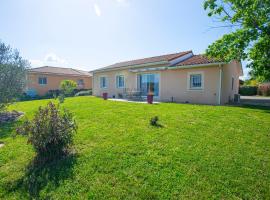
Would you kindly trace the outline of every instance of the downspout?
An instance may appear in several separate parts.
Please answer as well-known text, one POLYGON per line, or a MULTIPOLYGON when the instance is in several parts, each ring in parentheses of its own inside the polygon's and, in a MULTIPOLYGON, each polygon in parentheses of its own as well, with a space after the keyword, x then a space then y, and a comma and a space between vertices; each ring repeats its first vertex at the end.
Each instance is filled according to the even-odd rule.
POLYGON ((222 86, 222 71, 223 73, 222 68, 222 64, 219 64, 219 85, 218 100, 218 105, 221 105, 221 98, 222 94, 221 96, 222 86))

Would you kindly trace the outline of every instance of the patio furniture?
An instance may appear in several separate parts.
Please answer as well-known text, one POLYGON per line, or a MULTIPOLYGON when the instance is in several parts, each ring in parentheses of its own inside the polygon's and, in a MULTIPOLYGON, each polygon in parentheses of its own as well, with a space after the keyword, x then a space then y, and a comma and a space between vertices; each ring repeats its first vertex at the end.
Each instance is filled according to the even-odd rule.
POLYGON ((142 92, 136 89, 125 88, 123 96, 125 99, 137 101, 143 101, 142 92))

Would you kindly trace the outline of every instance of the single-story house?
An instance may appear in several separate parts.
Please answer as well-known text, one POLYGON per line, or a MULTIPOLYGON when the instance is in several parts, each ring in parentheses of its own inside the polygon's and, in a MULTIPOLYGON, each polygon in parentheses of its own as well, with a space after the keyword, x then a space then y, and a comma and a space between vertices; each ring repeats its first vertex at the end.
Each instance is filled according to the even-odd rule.
POLYGON ((76 82, 77 84, 78 89, 92 89, 92 74, 88 72, 76 69, 57 67, 46 66, 42 67, 34 68, 28 70, 27 75, 26 93, 30 95, 31 96, 40 95, 40 96, 44 95, 50 91, 51 90, 58 90, 61 82, 63 80, 72 80, 76 82))
POLYGON ((183 52, 147 58, 123 62, 118 63, 92 71, 93 75, 93 95, 98 96, 102 96, 104 92, 111 98, 121 98, 130 97, 132 93, 144 97, 151 91, 154 95, 154 100, 166 102, 180 102, 206 104, 217 104, 215 105, 225 104, 233 100, 235 94, 238 94, 239 78, 243 73, 241 62, 237 61, 232 61, 227 63, 208 58, 202 55, 194 55, 192 51, 183 52))

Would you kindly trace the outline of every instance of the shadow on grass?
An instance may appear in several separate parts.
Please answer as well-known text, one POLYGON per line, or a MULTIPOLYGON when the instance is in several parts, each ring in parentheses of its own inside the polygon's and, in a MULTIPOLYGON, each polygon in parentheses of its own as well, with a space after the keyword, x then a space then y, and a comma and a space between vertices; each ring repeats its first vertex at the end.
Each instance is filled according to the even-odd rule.
MULTIPOLYGON (((6 185, 6 190, 8 193, 19 192, 23 197, 27 196, 31 199, 40 199, 40 192, 48 186, 47 190, 51 191, 57 188, 63 180, 64 180, 74 176, 73 169, 74 165, 77 161, 77 157, 75 153, 64 157, 58 160, 54 160, 47 164, 43 164, 36 158, 32 161, 30 163, 26 168, 25 174, 22 178, 18 180, 13 183, 6 185)), ((44 193, 47 195, 44 199, 50 199, 49 194, 44 193)))
POLYGON ((238 105, 240 106, 235 106, 237 107, 251 109, 263 111, 270 114, 270 106, 266 106, 256 105, 238 105))

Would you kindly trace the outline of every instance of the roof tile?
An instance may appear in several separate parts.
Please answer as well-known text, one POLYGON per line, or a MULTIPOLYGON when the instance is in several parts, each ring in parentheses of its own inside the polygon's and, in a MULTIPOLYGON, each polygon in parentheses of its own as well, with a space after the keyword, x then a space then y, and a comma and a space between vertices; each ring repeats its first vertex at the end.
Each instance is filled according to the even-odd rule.
POLYGON ((69 68, 56 67, 46 66, 42 66, 44 67, 33 68, 29 70, 29 72, 38 73, 42 73, 57 74, 64 75, 81 76, 90 76, 92 75, 88 72, 80 70, 69 68))

